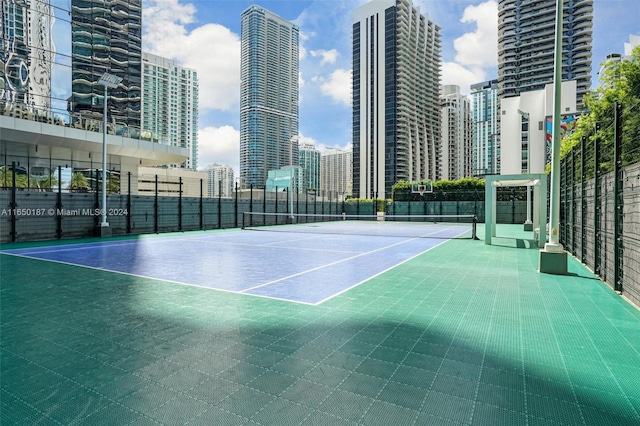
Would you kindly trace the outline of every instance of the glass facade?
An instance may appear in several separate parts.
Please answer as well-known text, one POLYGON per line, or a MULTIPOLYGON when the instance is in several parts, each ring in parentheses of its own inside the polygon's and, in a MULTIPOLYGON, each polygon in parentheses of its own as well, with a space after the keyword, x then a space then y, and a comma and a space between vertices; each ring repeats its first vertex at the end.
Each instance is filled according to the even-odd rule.
POLYGON ((103 73, 108 72, 124 79, 116 88, 109 90, 108 114, 112 122, 140 128, 141 123, 141 36, 142 0, 115 1, 93 0, 71 0, 72 72, 72 94, 69 104, 70 112, 98 118, 102 117, 104 94, 104 87, 97 83, 103 73))
POLYGON ((242 13, 241 22, 241 91, 240 114, 240 184, 242 188, 264 186, 269 172, 288 165, 298 165, 298 110, 299 30, 297 26, 258 6, 252 6, 242 13))
POLYGON ((475 84, 471 86, 473 125, 473 175, 481 177, 486 175, 499 174, 500 170, 499 117, 500 104, 498 98, 498 79, 475 84))

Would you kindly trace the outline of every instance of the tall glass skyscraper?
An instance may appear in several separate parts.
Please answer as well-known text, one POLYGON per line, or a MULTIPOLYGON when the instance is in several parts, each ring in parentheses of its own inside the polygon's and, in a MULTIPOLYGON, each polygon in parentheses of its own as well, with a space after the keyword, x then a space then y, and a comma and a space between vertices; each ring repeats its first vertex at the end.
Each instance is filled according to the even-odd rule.
MULTIPOLYGON (((498 25, 498 70, 499 98, 518 96, 524 92, 544 89, 545 85, 553 82, 554 69, 555 21, 556 0, 499 0, 498 25)), ((593 0, 565 0, 563 8, 562 80, 577 80, 577 101, 579 110, 582 104, 582 97, 590 89, 592 64, 591 57, 593 14, 593 0)))
POLYGON ((496 174, 500 174, 499 115, 498 86, 498 80, 491 80, 471 85, 473 124, 473 175, 478 176, 482 176, 496 174))
POLYGON ((258 6, 251 6, 242 13, 241 20, 241 90, 240 113, 240 185, 244 188, 251 186, 264 187, 268 176, 268 172, 289 165, 298 165, 298 137, 299 115, 298 110, 299 30, 297 26, 258 6))
POLYGON ((142 0, 117 1, 113 0, 71 0, 72 52, 72 94, 69 105, 70 112, 102 119, 104 95, 104 87, 97 82, 106 71, 123 79, 116 89, 109 89, 109 118, 117 123, 140 129, 141 115, 141 25, 142 0))
POLYGON ((303 186, 298 192, 302 192, 308 189, 316 190, 316 191, 320 190, 320 170, 321 154, 312 143, 302 144, 299 150, 299 164, 303 171, 303 177, 304 181, 303 186))
POLYGON ((390 197, 392 185, 401 180, 409 181, 436 180, 441 176, 440 149, 441 126, 440 97, 441 42, 440 27, 420 13, 420 9, 414 6, 410 0, 381 0, 368 3, 356 9, 353 14, 353 60, 353 196, 367 198, 390 197))

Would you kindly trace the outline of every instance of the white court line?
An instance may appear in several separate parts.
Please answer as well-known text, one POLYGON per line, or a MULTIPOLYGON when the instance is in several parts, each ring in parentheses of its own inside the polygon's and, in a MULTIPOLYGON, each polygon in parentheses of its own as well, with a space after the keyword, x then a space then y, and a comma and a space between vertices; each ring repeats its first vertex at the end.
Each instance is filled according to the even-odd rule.
POLYGON ((419 237, 409 239, 373 250, 367 252, 363 252, 351 257, 350 257, 333 262, 313 268, 294 274, 275 280, 242 290, 243 293, 249 291, 276 283, 312 272, 329 267, 342 263, 364 256, 406 243, 413 241, 421 239, 419 237))

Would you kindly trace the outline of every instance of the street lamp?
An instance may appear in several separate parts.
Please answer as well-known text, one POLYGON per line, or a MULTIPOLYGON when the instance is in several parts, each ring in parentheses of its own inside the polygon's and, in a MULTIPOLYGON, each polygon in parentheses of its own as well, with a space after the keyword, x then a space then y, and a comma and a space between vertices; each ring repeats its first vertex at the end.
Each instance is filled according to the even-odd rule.
POLYGON ((103 121, 102 162, 102 187, 101 220, 100 227, 102 232, 103 231, 110 226, 107 221, 106 198, 107 187, 106 183, 107 175, 106 169, 107 165, 107 144, 106 140, 107 134, 107 90, 115 88, 122 82, 122 78, 112 74, 105 72, 98 81, 99 84, 104 86, 103 113, 103 121))

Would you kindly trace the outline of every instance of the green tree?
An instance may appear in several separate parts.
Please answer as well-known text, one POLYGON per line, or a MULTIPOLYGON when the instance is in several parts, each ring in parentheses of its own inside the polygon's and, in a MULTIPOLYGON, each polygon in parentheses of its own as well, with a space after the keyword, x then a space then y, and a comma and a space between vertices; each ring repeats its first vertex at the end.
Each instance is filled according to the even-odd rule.
MULTIPOLYGON (((618 63, 605 63, 605 72, 600 75, 600 87, 586 94, 583 100, 588 112, 582 115, 578 121, 576 131, 562 140, 561 156, 565 156, 575 147, 580 144, 582 137, 586 137, 588 143, 593 143, 595 138, 599 138, 601 142, 601 170, 610 172, 613 168, 614 116, 614 106, 616 102, 620 103, 623 120, 622 137, 623 165, 632 164, 640 161, 640 47, 636 47, 632 52, 630 60, 626 60, 618 63), (600 130, 596 132, 596 123, 600 123, 600 130)), ((593 152, 589 151, 587 162, 593 162, 593 152)), ((587 178, 593 177, 593 170, 587 170, 587 178)))
MULTIPOLYGON (((14 173, 11 168, 3 165, 0 169, 0 187, 4 187, 11 188, 13 185, 13 179, 14 173)), ((27 174, 22 174, 16 173, 15 177, 16 181, 16 188, 28 188, 30 183, 27 174)))
POLYGON ((73 192, 87 192, 89 189, 88 181, 86 177, 80 172, 75 172, 72 176, 69 186, 69 189, 73 192))

